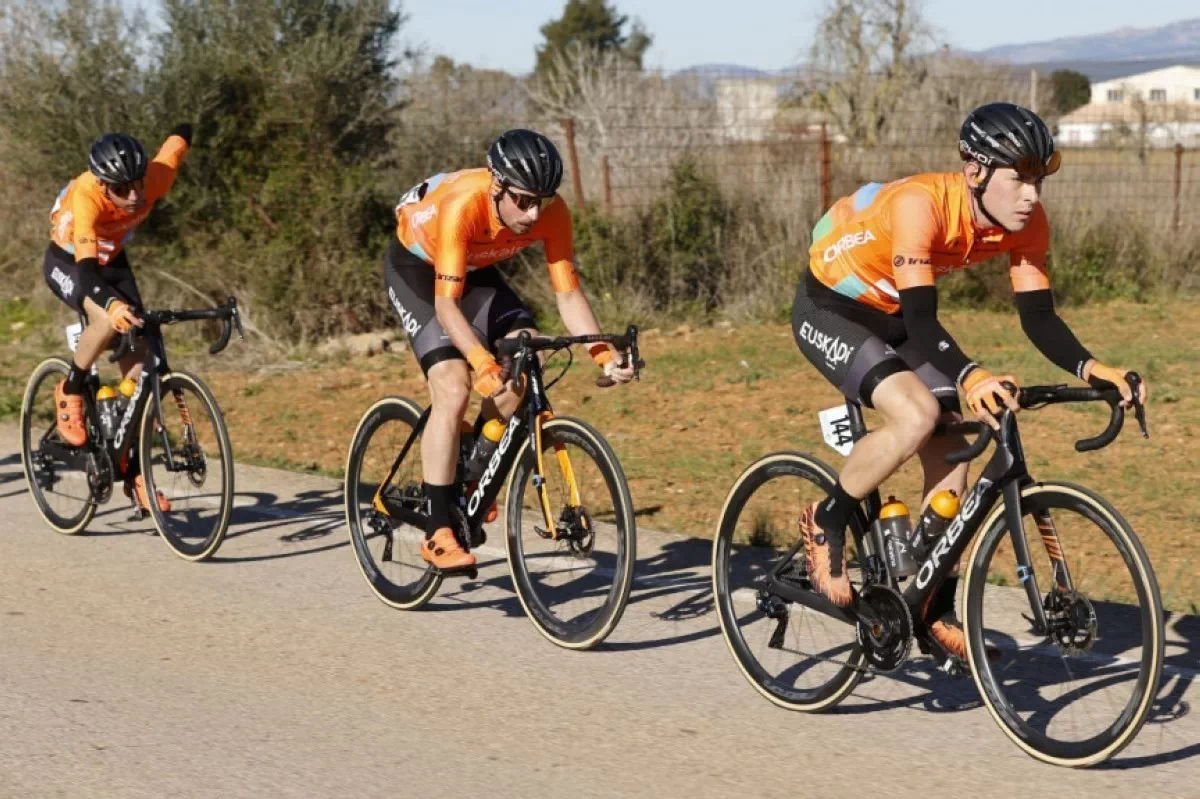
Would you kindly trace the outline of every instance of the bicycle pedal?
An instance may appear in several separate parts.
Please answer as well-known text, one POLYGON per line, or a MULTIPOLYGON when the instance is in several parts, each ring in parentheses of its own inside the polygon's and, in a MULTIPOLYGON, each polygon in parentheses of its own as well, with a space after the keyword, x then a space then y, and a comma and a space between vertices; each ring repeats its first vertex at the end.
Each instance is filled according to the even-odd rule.
POLYGON ((962 679, 970 676, 970 670, 966 663, 952 655, 948 657, 937 667, 951 679, 962 679))
POLYGON ((435 573, 442 577, 462 577, 466 579, 473 580, 478 577, 478 566, 471 566, 457 569, 442 569, 434 568, 435 573))

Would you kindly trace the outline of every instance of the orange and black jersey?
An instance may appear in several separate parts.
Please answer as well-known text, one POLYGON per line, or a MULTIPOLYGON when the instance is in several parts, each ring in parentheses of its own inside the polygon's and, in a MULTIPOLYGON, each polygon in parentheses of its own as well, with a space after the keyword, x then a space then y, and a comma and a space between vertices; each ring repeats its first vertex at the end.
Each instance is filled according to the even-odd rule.
POLYGON ((396 208, 398 240, 407 250, 435 268, 435 296, 462 297, 467 271, 493 265, 540 241, 544 244, 552 287, 557 294, 576 290, 579 285, 575 269, 571 217, 564 201, 558 195, 543 209, 536 223, 524 234, 516 234, 499 220, 491 191, 492 177, 488 169, 480 168, 435 175, 406 193, 396 208))
POLYGON ((1014 233, 998 227, 978 228, 972 220, 970 190, 962 173, 927 173, 885 184, 871 183, 835 203, 814 228, 809 267, 820 282, 841 294, 890 314, 900 311, 900 290, 915 286, 933 286, 937 279, 1003 253, 1009 253, 1011 282, 1017 292, 1047 289, 1050 285, 1044 262, 1049 243, 1049 225, 1043 208, 1039 203, 1024 229, 1014 233))
POLYGON ((180 135, 170 135, 147 167, 144 180, 145 202, 139 210, 131 213, 118 209, 108 197, 103 184, 89 172, 82 173, 63 188, 56 200, 50 214, 52 240, 59 247, 74 256, 76 263, 95 257, 101 265, 106 265, 118 255, 135 230, 148 216, 155 203, 168 193, 175 180, 179 168, 189 149, 187 141, 180 135))

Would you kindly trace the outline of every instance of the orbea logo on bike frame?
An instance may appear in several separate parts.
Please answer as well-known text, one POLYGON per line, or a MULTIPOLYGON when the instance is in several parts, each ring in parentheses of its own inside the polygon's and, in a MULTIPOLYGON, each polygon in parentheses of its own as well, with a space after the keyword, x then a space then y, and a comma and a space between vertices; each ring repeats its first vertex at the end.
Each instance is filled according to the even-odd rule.
POLYGON ((849 233, 841 237, 824 251, 823 258, 826 263, 830 263, 844 252, 877 239, 870 230, 853 233, 849 233))
POLYGON ((828 364, 833 367, 840 363, 847 363, 856 348, 841 342, 840 336, 832 337, 816 329, 806 320, 801 326, 799 333, 800 337, 818 349, 823 353, 828 364))
POLYGON ((916 587, 923 590, 928 586, 941 562, 958 539, 966 524, 980 507, 985 489, 993 482, 981 476, 973 490, 963 504, 959 512, 940 539, 936 543, 928 559, 921 566, 916 579, 916 587))
POLYGON ((136 411, 139 407, 138 401, 143 390, 147 376, 147 370, 144 368, 139 376, 135 391, 129 399, 127 406, 114 440, 114 449, 118 451, 120 450, 129 425, 136 411))
POLYGON ((510 445, 515 430, 520 424, 519 418, 515 416, 510 421, 503 436, 491 458, 485 471, 481 477, 476 490, 470 498, 467 508, 468 517, 473 516, 482 502, 485 491, 494 478, 499 468, 502 457, 510 445))

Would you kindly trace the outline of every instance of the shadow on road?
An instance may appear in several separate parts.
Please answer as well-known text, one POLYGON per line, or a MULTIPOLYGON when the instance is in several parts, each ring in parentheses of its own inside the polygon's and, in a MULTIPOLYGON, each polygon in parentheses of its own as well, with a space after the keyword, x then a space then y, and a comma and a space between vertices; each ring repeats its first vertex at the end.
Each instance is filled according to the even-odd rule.
POLYGON ((255 555, 238 556, 222 555, 220 550, 208 561, 214 563, 241 563, 280 559, 313 554, 343 547, 349 544, 348 538, 340 537, 321 546, 302 546, 312 542, 326 539, 344 528, 345 520, 341 488, 305 490, 285 500, 270 492, 237 492, 226 541, 248 535, 265 533, 283 527, 293 528, 276 539, 289 547, 287 550, 255 555), (245 504, 248 498, 252 499, 251 504, 245 504), (298 521, 302 525, 296 530, 298 521))

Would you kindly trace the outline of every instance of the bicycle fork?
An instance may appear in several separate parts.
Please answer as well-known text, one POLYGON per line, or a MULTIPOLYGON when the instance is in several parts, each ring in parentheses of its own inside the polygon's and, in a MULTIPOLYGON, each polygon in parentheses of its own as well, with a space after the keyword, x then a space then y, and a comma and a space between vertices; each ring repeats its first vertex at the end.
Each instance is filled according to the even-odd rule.
MULTIPOLYGON (((1025 590, 1033 616, 1029 619, 1036 634, 1045 635, 1049 633, 1049 626, 1045 608, 1032 564, 1031 557, 1025 537, 1020 493, 1021 485, 1018 481, 1010 481, 1004 487, 1005 517, 1017 563, 1017 578, 1025 590)), ((1042 509, 1031 512, 1051 564, 1055 589, 1061 592, 1074 591, 1061 540, 1049 510, 1042 509)))
MULTIPOLYGON (((534 439, 537 465, 534 482, 537 491, 550 540, 558 541, 561 536, 559 525, 554 517, 543 475, 546 473, 543 449, 543 423, 553 418, 553 414, 547 410, 535 416, 534 431, 534 439)), ((555 442, 553 446, 558 467, 568 490, 568 501, 570 509, 578 509, 583 505, 578 485, 566 447, 560 442, 555 442)))

